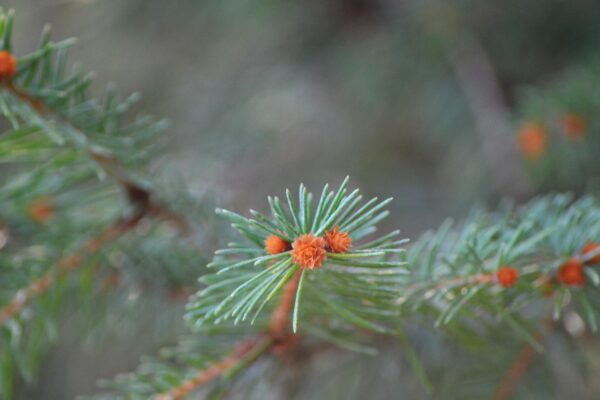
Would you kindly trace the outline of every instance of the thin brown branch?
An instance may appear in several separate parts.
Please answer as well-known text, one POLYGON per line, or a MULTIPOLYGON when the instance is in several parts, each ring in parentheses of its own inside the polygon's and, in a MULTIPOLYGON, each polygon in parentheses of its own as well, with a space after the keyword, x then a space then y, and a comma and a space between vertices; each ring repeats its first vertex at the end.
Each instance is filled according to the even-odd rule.
POLYGON ((458 82, 461 86, 467 100, 479 139, 482 151, 497 189, 505 194, 507 190, 520 195, 529 191, 524 168, 512 140, 511 127, 509 120, 509 110, 503 98, 498 80, 493 65, 484 48, 474 35, 470 35, 465 32, 457 34, 454 46, 448 46, 449 59, 454 69, 458 82))
MULTIPOLYGON (((488 284, 496 282, 496 278, 494 272, 488 273, 476 273, 471 275, 446 277, 438 281, 427 281, 414 283, 405 288, 403 297, 408 297, 419 291, 441 290, 452 288, 459 288, 482 284, 488 284)), ((520 267, 522 271, 526 270, 530 273, 536 271, 541 273, 537 280, 538 286, 551 281, 555 277, 544 274, 539 264, 555 262, 565 257, 559 255, 551 254, 549 255, 542 255, 529 259, 527 265, 520 267)), ((571 257, 585 263, 600 253, 600 248, 599 250, 583 254, 576 254, 571 257)), ((491 259, 483 260, 482 266, 486 265, 491 259)))
POLYGON ((4 80, 0 82, 11 92, 20 99, 28 104, 35 110, 39 113, 45 112, 46 107, 43 102, 39 100, 32 97, 24 91, 18 87, 10 80, 4 80))
POLYGON ((271 315, 271 322, 269 330, 270 334, 275 338, 282 338, 289 334, 290 328, 290 316, 294 303, 297 290, 302 272, 302 270, 298 270, 295 274, 291 281, 287 283, 282 293, 280 301, 277 307, 273 311, 271 315))
POLYGON ((518 384, 525 374, 535 359, 537 354, 536 350, 531 345, 526 344, 519 353, 517 357, 511 365, 498 386, 494 396, 494 400, 507 400, 511 398, 515 391, 518 384))
POLYGON ((217 362, 210 365, 206 368, 199 371, 191 378, 166 392, 154 396, 152 400, 179 400, 225 373, 247 362, 251 362, 268 349, 271 343, 271 339, 267 336, 260 335, 260 336, 249 338, 238 344, 232 352, 224 358, 217 362))
POLYGON ((280 301, 271 315, 271 323, 266 333, 243 341, 229 355, 204 369, 200 370, 191 378, 166 392, 154 396, 152 400, 179 400, 208 383, 229 371, 246 363, 251 362, 266 351, 271 351, 276 354, 282 354, 296 344, 297 336, 290 333, 290 315, 292 311, 294 302, 302 271, 298 271, 286 285, 282 292, 280 301))
POLYGON ((487 164, 494 189, 503 194, 510 193, 520 196, 529 194, 530 190, 522 162, 513 145, 511 131, 510 110, 502 92, 499 80, 493 64, 486 50, 477 36, 471 32, 457 9, 449 2, 435 1, 425 16, 426 28, 440 36, 444 44, 448 60, 455 74, 457 82, 463 93, 473 121, 483 155, 487 164), (443 18, 438 18, 439 13, 444 13, 443 18))
MULTIPOLYGON (((525 344, 504 375, 497 387, 493 397, 494 400, 507 400, 511 399, 519 383, 533 364, 539 353, 529 344, 525 344)), ((543 321, 544 328, 535 333, 533 337, 537 342, 541 341, 546 333, 550 330, 556 328, 555 322, 551 319, 543 321)))
POLYGON ((15 294, 10 303, 0 309, 0 327, 8 320, 16 315, 34 298, 44 293, 56 283, 57 279, 75 270, 80 266, 87 256, 91 255, 97 252, 106 245, 136 227, 146 214, 142 213, 138 213, 127 219, 117 221, 106 228, 89 240, 77 251, 61 258, 58 262, 55 267, 51 269, 40 277, 28 284, 25 288, 21 289, 15 294))

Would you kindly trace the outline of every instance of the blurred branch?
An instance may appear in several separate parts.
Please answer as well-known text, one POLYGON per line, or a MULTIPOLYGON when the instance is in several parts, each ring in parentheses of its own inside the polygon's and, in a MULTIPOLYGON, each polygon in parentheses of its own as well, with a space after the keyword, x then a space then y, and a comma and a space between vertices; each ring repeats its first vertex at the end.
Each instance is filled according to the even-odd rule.
MULTIPOLYGON (((151 201, 152 194, 148 188, 131 176, 130 176, 117 158, 98 150, 91 145, 86 144, 83 149, 97 164, 105 173, 116 181, 126 192, 129 200, 132 205, 138 209, 160 216, 164 220, 169 220, 174 223, 182 233, 188 233, 192 230, 186 219, 161 205, 151 201)), ((72 122, 55 111, 47 104, 42 100, 31 95, 14 84, 13 80, 0 80, 0 84, 8 91, 30 106, 33 111, 37 113, 40 117, 50 117, 57 120, 67 125, 76 132, 87 142, 89 137, 85 132, 72 122)))
MULTIPOLYGON (((513 395, 519 383, 532 365, 539 354, 530 344, 525 344, 509 368, 504 375, 497 388, 493 397, 494 400, 509 400, 513 395)), ((534 339, 539 342, 543 339, 545 333, 549 330, 554 328, 554 325, 551 320, 546 320, 544 323, 545 329, 541 330, 534 334, 534 339)))
POLYGON ((454 46, 447 46, 448 57, 454 69, 458 81, 462 88, 471 112, 484 156, 494 180, 495 189, 503 193, 512 192, 518 195, 524 194, 529 190, 524 172, 520 160, 511 140, 511 128, 508 120, 509 110, 503 100, 498 80, 492 64, 482 45, 474 36, 461 32, 456 38, 454 46))
POLYGON ((444 46, 449 61, 467 101, 485 160, 492 176, 494 189, 504 194, 525 195, 530 191, 522 164, 511 139, 511 124, 509 120, 510 111, 504 100, 494 66, 484 48, 476 36, 469 32, 457 10, 448 2, 435 2, 434 7, 426 10, 425 25, 429 31, 439 36, 444 46))
POLYGON ((108 244, 136 227, 142 220, 145 215, 144 213, 137 213, 129 218, 117 221, 106 228, 84 244, 79 250, 60 259, 55 267, 27 285, 27 287, 17 291, 11 302, 0 310, 0 326, 17 314, 34 298, 44 293, 61 277, 77 269, 82 264, 86 257, 92 255, 108 244))

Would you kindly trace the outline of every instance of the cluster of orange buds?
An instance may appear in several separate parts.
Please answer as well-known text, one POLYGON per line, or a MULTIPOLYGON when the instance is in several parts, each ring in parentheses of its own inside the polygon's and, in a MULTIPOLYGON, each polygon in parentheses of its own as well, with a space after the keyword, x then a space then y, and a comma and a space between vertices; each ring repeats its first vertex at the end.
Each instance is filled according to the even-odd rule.
POLYGON ((348 251, 352 244, 352 240, 348 232, 340 231, 340 227, 336 227, 324 233, 323 237, 318 237, 311 233, 302 235, 295 239, 291 244, 277 235, 271 234, 264 240, 265 250, 268 254, 277 254, 291 250, 291 254, 295 262, 303 268, 309 269, 320 268, 326 257, 327 252, 338 253, 344 253, 348 251))
POLYGON ((8 51, 0 51, 0 80, 7 80, 12 78, 16 74, 17 70, 17 61, 14 55, 13 55, 8 51))

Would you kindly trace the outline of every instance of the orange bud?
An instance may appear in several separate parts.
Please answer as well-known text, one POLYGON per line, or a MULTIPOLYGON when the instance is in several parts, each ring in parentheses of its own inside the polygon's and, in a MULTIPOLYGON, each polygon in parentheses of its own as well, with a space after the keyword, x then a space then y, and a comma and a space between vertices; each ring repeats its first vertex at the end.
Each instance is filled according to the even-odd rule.
POLYGON ((583 265, 578 259, 572 258, 562 265, 560 267, 557 273, 556 277, 558 281, 564 284, 572 286, 582 286, 585 282, 585 277, 583 265))
MULTIPOLYGON (((600 244, 591 242, 587 242, 582 248, 582 251, 583 255, 586 255, 597 251, 600 250, 600 244)), ((598 253, 598 254, 587 261, 586 264, 600 264, 600 253, 598 253)))
POLYGON ((508 266, 501 266, 496 273, 497 280, 501 285, 506 288, 513 286, 519 278, 519 272, 516 268, 508 266))
POLYGON ((327 231, 324 235, 324 239, 326 244, 326 248, 330 251, 336 253, 343 253, 347 252, 351 248, 352 240, 348 232, 340 232, 340 227, 335 227, 334 229, 327 231))
POLYGON ((11 53, 7 51, 0 51, 0 80, 9 79, 13 77, 16 73, 17 69, 17 61, 15 57, 11 53))
POLYGON ((272 255, 282 253, 290 249, 290 244, 283 239, 273 234, 271 234, 266 238, 264 242, 265 246, 265 250, 267 253, 272 255))
POLYGON ((574 139, 580 138, 584 136, 586 132, 586 123, 584 119, 580 115, 573 113, 567 113, 561 117, 561 124, 563 128, 566 135, 571 138, 574 139))
POLYGON ((546 150, 547 144, 547 135, 544 128, 540 124, 528 122, 521 126, 518 135, 518 144, 521 151, 528 159, 536 159, 542 156, 546 150))
POLYGON ((32 220, 36 222, 41 224, 45 223, 54 216, 55 212, 54 207, 50 199, 44 196, 37 199, 30 203, 27 207, 27 212, 32 220))
POLYGON ((326 258, 325 245, 325 240, 312 234, 305 234, 295 240, 292 245, 292 254, 294 261, 302 267, 307 269, 320 268, 323 262, 326 258))

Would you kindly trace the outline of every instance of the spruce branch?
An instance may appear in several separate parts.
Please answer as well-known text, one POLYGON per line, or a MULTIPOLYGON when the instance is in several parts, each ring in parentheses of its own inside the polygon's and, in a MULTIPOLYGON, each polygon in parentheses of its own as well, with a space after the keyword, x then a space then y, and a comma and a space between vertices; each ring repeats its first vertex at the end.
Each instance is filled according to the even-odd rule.
MULTIPOLYGON (((385 258, 399 254, 396 246, 404 242, 395 240, 398 231, 351 251, 352 235, 357 239, 373 231, 375 223, 388 214, 380 209, 390 201, 376 204, 376 198, 357 209, 359 197, 357 189, 346 196, 348 177, 336 192, 328 192, 328 185, 324 188, 315 208, 312 207, 312 194, 301 184, 297 206, 287 190, 287 211, 278 197, 270 197, 271 219, 251 209, 254 219, 249 219, 225 210, 216 211, 228 219, 246 241, 241 243, 231 243, 229 248, 217 251, 215 259, 209 266, 219 268, 218 273, 201 278, 208 285, 189 306, 188 319, 203 318, 195 320, 197 326, 208 322, 217 323, 235 317, 235 324, 244 320, 254 311, 253 324, 274 294, 281 291, 280 300, 272 310, 269 324, 262 328, 258 338, 264 338, 264 349, 278 352, 294 343, 293 336, 297 331, 303 289, 323 292, 328 285, 329 295, 312 296, 306 300, 316 304, 319 300, 330 309, 330 318, 336 313, 341 319, 365 328, 381 331, 386 329, 359 314, 364 310, 365 315, 373 311, 370 304, 361 310, 356 303, 351 309, 351 298, 344 291, 361 291, 361 302, 369 302, 373 281, 392 282, 403 272, 401 261, 390 261, 385 258), (340 285, 330 285, 325 280, 321 286, 310 275, 330 272, 333 276, 320 278, 347 281, 340 285), (248 255, 248 259, 239 259, 248 255), (222 299, 216 300, 215 295, 222 299)), ((241 358, 238 351, 200 371, 192 378, 156 398, 163 399, 172 398, 177 399, 211 380, 236 365, 241 358)), ((381 293, 385 292, 385 285, 376 289, 381 293)), ((390 291, 387 299, 393 298, 390 291)), ((253 338, 253 342, 263 342, 253 338)))
POLYGON ((163 210, 150 207, 145 209, 141 209, 129 217, 118 220, 108 226, 86 242, 79 250, 63 257, 56 263, 56 267, 49 270, 45 274, 28 284, 27 287, 18 290, 11 301, 0 309, 0 327, 8 320, 20 312, 31 300, 47 291, 55 282, 58 279, 74 271, 80 266, 87 256, 93 255, 123 235, 134 229, 145 217, 154 215, 169 221, 172 214, 164 214, 163 210))
POLYGON ((360 244, 361 239, 375 231, 376 223, 388 214, 381 209, 390 201, 377 202, 375 198, 359 206, 361 198, 357 190, 348 193, 346 179, 337 191, 330 191, 326 185, 317 201, 301 184, 297 202, 287 190, 286 205, 277 197, 268 197, 271 217, 252 210, 253 220, 220 208, 216 212, 229 220, 242 237, 242 241, 230 243, 228 248, 217 251, 209 267, 218 269, 216 273, 202 276, 200 280, 206 285, 189 303, 187 318, 192 324, 192 335, 203 335, 195 340, 223 349, 221 357, 206 348, 196 355, 203 361, 185 360, 185 350, 166 351, 171 355, 161 362, 144 363, 137 374, 118 379, 112 386, 121 391, 134 391, 139 398, 179 399, 218 378, 232 375, 246 368, 263 354, 285 355, 297 347, 300 329, 344 348, 365 349, 361 343, 373 332, 392 332, 397 315, 395 302, 395 287, 404 274, 401 245, 406 241, 398 239, 399 230, 360 244), (166 373, 177 377, 175 385, 164 385, 165 380, 159 377, 166 373), (170 365, 174 361, 185 372, 177 374, 170 365), (225 338, 234 333, 237 339, 223 343, 225 338), (275 296, 280 300, 271 305, 275 296))
MULTIPOLYGON (((125 398, 163 400, 184 398, 220 379, 224 382, 273 355, 289 354, 302 341, 323 340, 348 349, 368 352, 384 334, 405 339, 399 327, 412 319, 426 319, 470 348, 489 353, 498 371, 500 350, 493 347, 493 333, 500 332, 525 345, 514 360, 508 360, 505 375, 494 385, 485 384, 486 395, 496 385, 496 399, 510 398, 542 349, 539 327, 547 317, 538 310, 552 308, 552 321, 559 322, 566 310, 582 316, 590 332, 598 331, 600 242, 600 206, 593 196, 574 201, 569 196, 549 196, 535 200, 523 208, 505 207, 494 213, 476 213, 463 224, 444 224, 437 232, 425 235, 405 252, 398 231, 367 240, 388 213, 384 209, 390 200, 363 202, 358 190, 348 191, 346 178, 338 190, 330 191, 327 184, 318 199, 301 184, 296 198, 288 189, 284 197, 268 197, 269 215, 251 209, 249 218, 220 208, 217 213, 230 221, 240 237, 218 252, 208 267, 214 272, 201 276, 202 288, 189 302, 186 317, 193 329, 175 348, 162 351, 159 360, 145 361, 136 374, 118 378, 115 387, 125 398)), ((31 264, 23 275, 26 282, 0 311, 0 326, 7 334, 2 344, 13 340, 21 310, 59 283, 59 279, 83 267, 86 261, 150 217, 173 223, 182 231, 188 231, 190 216, 173 212, 177 207, 159 200, 155 186, 134 172, 155 154, 154 141, 165 125, 148 117, 127 124, 125 114, 137 96, 120 99, 110 91, 100 103, 87 93, 91 78, 80 73, 65 74, 65 56, 71 41, 52 43, 46 30, 37 50, 17 60, 11 50, 12 13, 0 13, 0 111, 12 127, 0 140, 0 161, 35 161, 35 170, 21 174, 0 190, 0 197, 11 210, 24 205, 31 182, 40 182, 56 173, 58 183, 52 193, 80 194, 95 173, 100 179, 84 189, 105 195, 107 180, 125 192, 132 214, 103 228, 80 248, 40 275, 31 264), (11 146, 20 151, 10 154, 11 146)), ((506 124, 497 100, 498 85, 478 42, 458 34, 459 46, 450 50, 452 62, 470 101, 480 131, 506 124), (492 105, 491 115, 483 106, 492 105)), ((50 232, 54 209, 38 198, 26 206, 32 221, 50 232)), ((571 139, 584 137, 585 120, 570 114, 561 127, 571 139)), ((546 132, 535 127, 529 149, 543 156, 546 132)), ((28 242, 26 229, 15 247, 17 255, 28 242)), ((55 240, 51 248, 64 250, 66 241, 55 240)), ((11 373, 12 353, 1 360, 11 373)), ((165 262, 187 264, 196 258, 181 258, 165 262)), ((2 390, 10 396, 10 384, 1 381, 2 390)), ((42 185, 33 187, 43 195, 50 190, 42 185)), ((65 233, 77 236, 80 225, 65 233)), ((6 262, 8 276, 17 269, 6 262)), ((487 140, 483 152, 494 153, 487 140)), ((111 203, 111 214, 122 207, 111 203)), ((126 257, 137 256, 132 249, 126 257)))
MULTIPOLYGON (((187 319, 193 323, 192 339, 203 343, 192 358, 189 346, 167 352, 170 356, 160 361, 144 364, 137 373, 114 383, 118 393, 135 393, 134 398, 146 398, 157 393, 172 393, 182 387, 194 390, 207 386, 209 378, 229 383, 227 371, 242 371, 252 363, 230 362, 233 349, 250 338, 267 338, 271 343, 258 359, 268 362, 268 354, 289 353, 301 338, 294 330, 294 319, 302 334, 302 341, 326 341, 354 351, 365 351, 365 346, 380 340, 380 333, 402 338, 403 333, 397 326, 426 318, 470 350, 490 352, 489 357, 504 350, 494 348, 494 338, 500 333, 513 342, 527 344, 526 356, 506 361, 506 377, 491 377, 483 395, 490 396, 494 388, 502 386, 504 391, 514 391, 533 357, 529 353, 543 351, 538 328, 548 317, 534 313, 540 306, 553 309, 552 320, 558 322, 566 308, 584 316, 591 331, 596 329, 598 294, 597 264, 600 251, 600 207, 595 199, 589 197, 574 201, 568 196, 549 196, 537 199, 523 207, 505 206, 495 213, 476 212, 462 224, 445 223, 437 232, 426 234, 409 247, 397 262, 408 262, 408 271, 395 272, 391 281, 384 280, 388 260, 373 256, 380 248, 396 249, 397 233, 373 240, 362 246, 353 243, 352 251, 327 254, 320 267, 302 268, 301 264, 288 266, 285 259, 294 261, 294 235, 302 236, 304 223, 298 212, 305 204, 290 197, 287 211, 276 197, 268 202, 281 217, 262 218, 255 211, 253 222, 237 214, 219 210, 246 239, 232 244, 226 249, 218 252, 209 266, 220 271, 200 278, 207 285, 189 302, 187 319), (267 302, 248 325, 237 313, 249 312, 249 305, 267 302), (219 314, 231 309, 222 306, 241 291, 249 296, 230 306, 238 309, 232 316, 219 314), (279 295, 279 301, 269 308, 269 292, 279 295), (176 377, 177 385, 164 387, 166 376, 176 377), (358 279, 367 270, 367 286, 358 279), (273 231, 285 233, 272 240, 273 231), (217 317, 199 318, 216 311, 217 317), (353 258, 353 254, 371 256, 353 258)), ((334 199, 337 194, 325 192, 325 198, 334 199)), ((493 363, 496 373, 501 362, 495 359, 493 363)), ((300 196, 310 196, 301 187, 300 196)), ((398 255, 394 250, 387 257, 398 255)))
MULTIPOLYGON (((539 285, 549 281, 560 285, 560 267, 570 259, 582 265, 586 265, 593 260, 598 249, 583 251, 584 243, 597 241, 600 228, 597 223, 598 210, 593 198, 585 198, 573 203, 568 196, 552 196, 532 202, 529 206, 516 210, 508 210, 495 214, 480 214, 463 224, 462 228, 451 229, 447 224, 435 234, 427 234, 409 249, 408 260, 413 267, 401 301, 411 303, 411 296, 418 303, 423 300, 445 304, 444 298, 460 301, 465 295, 465 290, 471 287, 485 289, 481 292, 492 299, 499 299, 500 287, 497 272, 500 267, 506 265, 517 266, 522 276, 513 289, 504 293, 517 292, 532 299, 539 297, 539 285)), ((594 268, 586 268, 584 272, 592 277, 591 285, 596 283, 594 268)), ((511 296, 504 300, 515 299, 511 296)), ((505 303, 501 308, 508 308, 505 303)))
POLYGON ((132 229, 141 221, 143 214, 139 214, 124 220, 120 220, 107 227, 94 237, 90 239, 76 252, 65 256, 58 261, 55 268, 51 269, 39 278, 33 281, 26 287, 17 292, 10 303, 0 309, 0 326, 21 311, 32 299, 48 290, 58 278, 63 276, 75 270, 80 265, 87 255, 96 253, 101 248, 132 229))
POLYGON ((0 190, 0 223, 7 228, 8 244, 0 256, 0 328, 2 332, 0 339, 0 396, 10 400, 14 395, 14 381, 20 377, 28 383, 34 381, 36 368, 47 346, 59 336, 53 320, 69 305, 64 301, 73 294, 82 295, 86 304, 93 298, 102 304, 94 304, 95 325, 100 325, 98 320, 125 308, 124 302, 99 300, 102 284, 93 285, 88 274, 94 273, 102 282, 105 271, 95 269, 97 259, 113 267, 124 267, 119 273, 141 281, 131 283, 131 289, 148 283, 157 287, 190 281, 191 273, 195 277, 199 272, 188 266, 192 257, 198 259, 198 244, 190 240, 194 233, 190 220, 208 222, 203 206, 185 190, 180 194, 172 183, 167 190, 144 177, 150 161, 159 153, 158 138, 165 130, 166 122, 147 115, 132 117, 128 114, 138 95, 122 98, 110 89, 100 100, 90 95, 91 75, 85 75, 78 69, 68 70, 66 57, 73 40, 52 42, 48 28, 44 30, 38 47, 32 53, 16 58, 11 41, 15 12, 0 10, 0 114, 9 127, 0 134, 0 162, 10 167, 0 190), (124 235, 150 218, 155 224, 143 223, 145 244, 124 235), (126 238, 128 251, 118 260, 107 259, 113 244, 124 244, 126 238), (81 282, 77 292, 73 291, 77 280, 69 279, 76 271, 81 282), (170 265, 176 260, 182 264, 180 268, 170 265), (80 246, 81 237, 91 237, 80 246), (37 245, 38 253, 31 252, 37 245))
MULTIPOLYGON (((2 102, 5 106, 1 110, 17 129, 23 123, 31 123, 44 132, 60 146, 70 145, 85 155, 106 175, 122 186, 133 206, 151 207, 155 213, 167 216, 184 232, 189 231, 190 225, 185 219, 152 199, 152 187, 148 181, 135 176, 130 172, 131 162, 125 164, 123 155, 130 160, 134 158, 127 154, 127 148, 137 147, 137 152, 165 129, 165 121, 155 121, 149 117, 142 117, 130 124, 122 122, 124 116, 139 96, 135 94, 124 100, 119 100, 114 93, 108 92, 102 105, 87 94, 91 81, 91 76, 82 76, 78 71, 68 75, 65 68, 66 51, 75 42, 71 39, 56 43, 50 40, 50 30, 48 26, 43 33, 38 49, 18 60, 18 69, 13 76, 0 77, 0 89, 8 95, 2 102), (126 133, 131 140, 129 146, 115 139, 126 133), (109 143, 108 138, 116 140, 109 143)), ((3 13, 0 9, 0 34, 1 42, 0 51, 10 51, 14 12, 3 13)))
POLYGON ((397 239, 398 230, 359 246, 355 242, 374 232, 377 223, 389 213, 382 210, 390 199, 378 203, 375 198, 358 207, 361 197, 358 190, 347 193, 347 178, 335 193, 325 188, 313 207, 313 196, 300 184, 297 206, 288 189, 287 194, 287 209, 278 197, 269 198, 271 218, 251 209, 254 220, 219 208, 217 212, 229 220, 242 237, 242 242, 232 242, 227 249, 217 250, 215 260, 207 266, 218 271, 200 279, 208 285, 189 306, 187 318, 197 326, 208 323, 218 323, 232 318, 236 324, 249 319, 254 322, 276 293, 292 280, 302 281, 294 299, 294 326, 298 328, 302 319, 316 318, 323 310, 328 317, 333 314, 346 323, 383 332, 387 328, 371 321, 382 317, 386 309, 392 314, 394 307, 390 300, 394 297, 394 286, 405 272, 403 268, 404 262, 397 257, 403 252, 399 247, 405 241, 397 239), (311 300, 304 305, 303 297, 311 300))
MULTIPOLYGON (((506 373, 496 384, 496 398, 509 399, 537 353, 544 351, 538 325, 553 325, 560 321, 566 309, 574 312, 585 320, 589 331, 597 333, 599 280, 597 271, 600 234, 600 207, 595 198, 588 197, 573 201, 571 197, 558 195, 539 198, 520 208, 506 207, 495 213, 477 213, 461 225, 445 224, 436 232, 426 234, 408 249, 407 257, 411 274, 399 290, 402 294, 399 300, 405 318, 426 313, 433 319, 436 327, 443 329, 465 346, 481 349, 473 345, 473 329, 485 337, 493 337, 499 329, 510 328, 514 336, 526 344, 520 354, 506 366, 506 373), (549 323, 545 314, 536 311, 540 308, 553 310, 549 323), (509 279, 500 272, 506 269, 514 272, 509 279)), ((493 365, 497 371, 499 364, 497 360, 493 365)), ((489 348, 488 352, 500 351, 489 348)))

